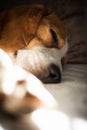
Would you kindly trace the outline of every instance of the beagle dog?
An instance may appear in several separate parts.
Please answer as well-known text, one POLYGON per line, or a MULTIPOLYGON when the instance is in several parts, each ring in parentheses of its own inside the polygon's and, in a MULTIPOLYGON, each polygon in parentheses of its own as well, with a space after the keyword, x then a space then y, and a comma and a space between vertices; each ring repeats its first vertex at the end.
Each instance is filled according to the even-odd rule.
POLYGON ((9 9, 6 11, 0 13, 0 129, 3 130, 20 130, 18 129, 25 130, 43 130, 48 129, 46 130, 53 129, 58 130, 58 123, 55 122, 55 117, 58 121, 58 114, 56 110, 57 108, 57 104, 55 100, 51 94, 43 87, 43 83, 39 80, 41 80, 45 83, 56 83, 61 81, 62 68, 62 64, 66 63, 66 56, 68 48, 67 38, 67 34, 65 29, 63 25, 56 15, 49 9, 43 6, 39 5, 32 6, 23 6, 17 7, 13 9, 9 9))
POLYGON ((54 13, 52 10, 41 5, 34 5, 30 6, 22 6, 11 9, 9 9, 5 11, 0 13, 0 48, 7 52, 11 57, 14 63, 18 64, 20 66, 27 71, 32 73, 33 74, 45 83, 58 83, 61 81, 62 69, 62 64, 65 64, 68 47, 67 38, 67 34, 66 30, 64 26, 60 20, 54 13))

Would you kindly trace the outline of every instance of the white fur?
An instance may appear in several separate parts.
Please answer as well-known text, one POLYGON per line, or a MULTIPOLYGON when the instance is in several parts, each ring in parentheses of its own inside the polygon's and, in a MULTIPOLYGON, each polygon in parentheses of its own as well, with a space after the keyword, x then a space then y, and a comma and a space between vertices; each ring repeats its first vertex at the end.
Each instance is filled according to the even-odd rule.
MULTIPOLYGON (((10 58, 4 51, 0 50, 0 94, 5 94, 7 96, 11 96, 15 98, 17 98, 17 100, 24 97, 27 94, 25 93, 29 93, 35 96, 36 97, 47 106, 50 107, 55 107, 56 105, 56 103, 53 97, 43 86, 43 85, 40 80, 35 77, 35 76, 30 73, 28 73, 21 68, 13 64, 12 63, 10 58), (17 81, 25 81, 25 82, 21 84, 17 84, 17 81)), ((12 105, 12 103, 14 104, 14 102, 11 103, 11 106, 10 103, 11 100, 10 99, 6 105, 7 108, 8 106, 8 109, 14 109, 14 105, 12 105)))
POLYGON ((38 75, 38 73, 42 72, 41 73, 41 75, 43 74, 44 76, 48 75, 49 71, 48 73, 48 70, 51 64, 53 64, 57 65, 60 69, 60 71, 62 71, 61 60, 62 58, 66 53, 68 49, 68 43, 67 40, 65 44, 61 49, 53 48, 49 48, 41 46, 37 46, 29 50, 19 50, 18 53, 16 60, 16 63, 21 66, 28 71, 33 72, 38 75))

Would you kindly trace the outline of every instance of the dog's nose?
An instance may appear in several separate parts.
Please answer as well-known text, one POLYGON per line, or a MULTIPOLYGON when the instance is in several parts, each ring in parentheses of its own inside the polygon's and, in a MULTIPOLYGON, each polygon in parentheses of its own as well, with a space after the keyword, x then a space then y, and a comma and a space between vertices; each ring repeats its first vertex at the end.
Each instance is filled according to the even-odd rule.
POLYGON ((43 77, 42 81, 45 83, 60 83, 61 81, 61 72, 59 67, 54 64, 52 64, 49 68, 49 73, 47 77, 43 77))

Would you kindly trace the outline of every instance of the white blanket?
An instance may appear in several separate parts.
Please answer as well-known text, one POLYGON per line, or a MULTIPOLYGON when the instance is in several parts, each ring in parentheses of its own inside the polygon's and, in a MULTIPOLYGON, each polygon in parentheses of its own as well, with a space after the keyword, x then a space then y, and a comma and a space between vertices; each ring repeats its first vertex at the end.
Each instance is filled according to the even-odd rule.
MULTIPOLYGON (((46 85, 46 87, 54 96, 57 101, 59 106, 59 110, 65 114, 66 115, 66 119, 68 118, 70 122, 69 125, 69 130, 87 130, 87 121, 86 123, 87 115, 87 65, 77 64, 69 64, 65 66, 63 73, 63 78, 61 83, 59 84, 54 84, 46 85)), ((62 126, 61 126, 60 130, 62 130, 62 126)), ((65 122, 65 118, 63 121, 65 122)), ((64 125, 63 123, 62 121, 62 125, 64 125)), ((68 130, 66 129, 65 129, 63 130, 68 130)))

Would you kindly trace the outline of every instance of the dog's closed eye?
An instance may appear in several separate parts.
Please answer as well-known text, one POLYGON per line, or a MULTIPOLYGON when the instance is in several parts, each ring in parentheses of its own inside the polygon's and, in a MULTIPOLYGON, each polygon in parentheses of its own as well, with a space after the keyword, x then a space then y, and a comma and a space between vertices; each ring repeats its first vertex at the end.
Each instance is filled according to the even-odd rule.
POLYGON ((51 34, 53 38, 53 43, 54 45, 58 45, 58 40, 56 32, 52 29, 50 29, 51 34))

